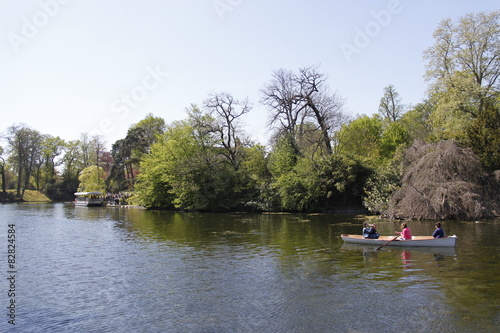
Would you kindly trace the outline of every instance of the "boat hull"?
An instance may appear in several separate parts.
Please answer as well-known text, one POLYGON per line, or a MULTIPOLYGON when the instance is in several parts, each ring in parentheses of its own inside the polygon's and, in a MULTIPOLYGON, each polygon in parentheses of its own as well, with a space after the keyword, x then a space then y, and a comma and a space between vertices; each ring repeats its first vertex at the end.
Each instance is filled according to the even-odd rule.
POLYGON ((76 193, 75 194, 76 198, 74 202, 75 206, 87 206, 85 207, 94 206, 101 206, 105 205, 104 197, 102 193, 100 192, 78 192, 76 193))
POLYGON ((342 234, 341 237, 345 243, 356 244, 360 244, 378 246, 382 245, 387 244, 386 246, 405 247, 455 247, 457 238, 456 236, 450 236, 442 238, 434 238, 431 236, 413 236, 411 240, 402 240, 398 239, 391 242, 386 243, 394 239, 394 236, 381 236, 377 239, 367 239, 360 235, 352 235, 342 234))
POLYGON ((106 204, 102 201, 76 201, 74 202, 75 206, 84 206, 88 207, 93 206, 103 206, 106 204))

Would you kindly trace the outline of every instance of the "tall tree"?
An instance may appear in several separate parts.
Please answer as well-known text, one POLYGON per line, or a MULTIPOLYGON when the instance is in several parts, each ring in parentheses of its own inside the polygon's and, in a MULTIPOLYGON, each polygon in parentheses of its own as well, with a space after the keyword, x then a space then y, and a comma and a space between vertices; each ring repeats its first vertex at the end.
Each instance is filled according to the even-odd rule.
MULTIPOLYGON (((141 163, 141 172, 137 178, 136 188, 144 205, 148 207, 155 207, 206 210, 223 210, 241 208, 245 207, 246 203, 255 201, 258 174, 255 178, 249 174, 259 164, 255 151, 247 151, 246 147, 239 148, 234 156, 237 161, 238 165, 232 163, 221 140, 221 124, 217 121, 225 119, 215 112, 203 112, 199 107, 193 105, 187 110, 188 119, 170 124, 159 142, 152 145, 150 154, 145 154, 141 163), (250 155, 253 159, 250 163, 250 155)), ((230 129, 236 131, 231 140, 230 147, 234 149, 234 139, 239 137, 236 125, 230 129)), ((224 128, 222 140, 229 146, 227 138, 227 128, 224 128)), ((231 115, 237 115, 241 109, 231 110, 231 115)))
POLYGON ((383 123, 379 115, 377 114, 371 117, 364 115, 360 116, 343 127, 337 134, 339 145, 339 152, 355 160, 362 162, 364 166, 375 167, 381 163, 381 141, 383 130, 383 123))
POLYGON ((148 113, 144 119, 140 121, 136 124, 131 126, 131 128, 141 128, 143 132, 143 139, 146 144, 147 152, 149 152, 149 147, 154 143, 158 141, 158 137, 164 134, 166 129, 166 125, 164 119, 160 117, 155 117, 152 113, 148 113))
POLYGON ((390 122, 394 122, 398 120, 402 115, 404 111, 404 106, 401 102, 402 100, 399 94, 396 90, 392 84, 384 88, 384 94, 380 101, 379 106, 379 112, 384 118, 389 120, 390 122))
POLYGON ((150 147, 159 140, 164 133, 166 129, 165 121, 161 118, 148 114, 146 118, 135 124, 130 127, 125 138, 118 140, 112 145, 111 156, 113 161, 106 183, 108 189, 114 193, 130 189, 135 183, 135 177, 140 171, 140 164, 144 155, 150 153, 150 147))
POLYGON ((495 103, 491 100, 487 104, 483 113, 469 125, 467 129, 468 143, 481 160, 486 167, 491 170, 500 170, 500 103, 495 103))
POLYGON ((113 193, 117 193, 121 191, 126 190, 129 186, 125 172, 126 165, 124 156, 122 151, 123 147, 124 139, 119 139, 112 145, 111 154, 114 162, 111 167, 110 173, 106 180, 106 185, 107 189, 113 193))
POLYGON ((80 173, 79 178, 80 183, 77 191, 86 192, 91 192, 95 191, 100 192, 105 192, 105 182, 104 184, 105 175, 104 171, 101 167, 94 165, 87 167, 80 173))
POLYGON ((498 94, 500 70, 500 10, 487 13, 483 12, 474 14, 468 14, 455 22, 450 19, 443 20, 433 34, 435 43, 423 53, 427 63, 427 78, 435 81, 435 91, 442 92, 442 88, 455 89, 467 103, 456 105, 460 112, 467 112, 475 119, 484 109, 486 99, 498 94), (469 84, 468 77, 473 84, 469 84))
POLYGON ((64 147, 64 155, 62 159, 63 167, 63 178, 66 180, 73 179, 77 179, 78 175, 85 167, 85 160, 82 155, 82 151, 80 148, 80 140, 74 140, 66 143, 64 147))
POLYGON ((35 170, 36 162, 40 160, 41 150, 42 136, 39 132, 28 127, 27 125, 22 124, 20 125, 14 125, 8 128, 7 140, 9 144, 10 159, 13 166, 17 173, 17 190, 16 195, 22 200, 25 190, 30 186, 30 178, 35 170))
POLYGON ((54 137, 50 135, 43 135, 43 139, 41 145, 41 151, 40 160, 37 164, 37 168, 35 176, 36 188, 39 189, 50 183, 55 181, 56 171, 56 167, 61 163, 55 160, 62 154, 65 143, 62 139, 58 137, 54 137))
POLYGON ((297 126, 300 121, 300 115, 302 110, 301 106, 294 102, 294 96, 298 94, 296 84, 295 75, 291 70, 280 69, 272 73, 272 78, 270 82, 266 84, 262 91, 263 97, 260 101, 269 108, 271 112, 270 124, 273 126, 278 126, 278 131, 283 132, 290 133, 292 137, 296 137, 297 126))
POLYGON ((315 143, 323 148, 327 155, 332 153, 332 131, 341 127, 344 118, 342 112, 343 102, 341 98, 330 91, 326 83, 326 76, 318 71, 316 67, 299 68, 298 74, 282 69, 274 72, 272 80, 262 89, 263 97, 261 102, 271 110, 271 126, 277 126, 278 134, 287 133, 299 143, 306 132, 311 130, 320 132, 319 140, 315 143), (310 124, 316 125, 311 128, 310 124))
POLYGON ((430 122, 430 118, 435 109, 435 105, 429 100, 425 100, 422 102, 417 104, 403 115, 399 121, 409 134, 409 141, 412 142, 416 140, 428 140, 430 135, 432 131, 432 127, 430 122))
POLYGON ((221 93, 211 93, 204 103, 204 107, 208 112, 210 116, 214 117, 214 121, 212 125, 212 131, 218 136, 218 140, 223 149, 222 153, 230 162, 235 168, 238 168, 240 162, 238 159, 242 147, 241 143, 242 137, 238 135, 242 134, 241 129, 238 127, 240 118, 251 110, 248 100, 238 100, 228 93, 223 92, 221 93))
POLYGON ((91 148, 92 145, 91 140, 88 133, 82 133, 80 136, 80 140, 78 140, 78 147, 80 151, 81 161, 82 159, 83 164, 83 168, 92 165, 91 148))
POLYGON ((3 153, 3 149, 0 145, 0 158, 1 162, 0 166, 0 170, 2 185, 2 193, 6 193, 6 186, 5 167, 5 159, 1 156, 3 153))

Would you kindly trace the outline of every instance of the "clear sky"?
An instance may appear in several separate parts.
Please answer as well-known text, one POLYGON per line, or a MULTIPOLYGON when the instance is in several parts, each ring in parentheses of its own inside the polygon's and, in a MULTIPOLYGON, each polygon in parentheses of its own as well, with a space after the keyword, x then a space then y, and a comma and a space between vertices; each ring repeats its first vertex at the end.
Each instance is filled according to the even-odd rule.
POLYGON ((425 69, 421 53, 433 43, 432 34, 440 21, 446 18, 456 19, 470 12, 489 11, 499 9, 498 1, 406 0, 361 1, 333 0, 162 0, 0 0, 0 134, 13 124, 24 123, 41 132, 69 140, 78 139, 83 132, 103 135, 108 147, 118 139, 124 138, 129 127, 150 113, 163 118, 169 123, 186 117, 185 108, 194 103, 200 105, 210 92, 229 92, 236 98, 249 98, 254 107, 245 120, 247 133, 255 140, 266 145, 269 131, 267 127, 268 112, 259 102, 262 88, 270 79, 273 71, 282 68, 297 71, 299 67, 319 65, 319 71, 328 75, 328 86, 345 99, 345 109, 351 116, 376 113, 384 87, 392 83, 406 104, 416 104, 424 98, 427 85, 423 77, 425 69))

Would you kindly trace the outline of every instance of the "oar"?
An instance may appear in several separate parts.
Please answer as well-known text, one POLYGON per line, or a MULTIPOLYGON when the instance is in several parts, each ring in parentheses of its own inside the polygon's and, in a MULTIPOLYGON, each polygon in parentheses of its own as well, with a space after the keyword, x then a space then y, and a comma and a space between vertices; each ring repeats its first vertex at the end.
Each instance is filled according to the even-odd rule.
POLYGON ((390 240, 376 249, 377 251, 379 250, 391 242, 396 240, 399 236, 394 237, 392 240, 390 240))

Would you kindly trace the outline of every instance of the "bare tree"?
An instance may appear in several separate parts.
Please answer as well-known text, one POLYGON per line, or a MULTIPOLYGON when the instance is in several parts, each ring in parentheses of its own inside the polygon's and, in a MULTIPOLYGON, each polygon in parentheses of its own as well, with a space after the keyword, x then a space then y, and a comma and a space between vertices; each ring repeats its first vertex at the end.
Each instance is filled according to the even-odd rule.
POLYGON ((327 155, 332 153, 331 133, 343 117, 342 113, 343 101, 335 94, 331 92, 326 84, 326 76, 318 71, 316 67, 299 68, 298 74, 282 69, 273 73, 273 79, 261 90, 264 96, 261 101, 271 110, 271 126, 278 124, 278 131, 288 133, 299 142, 307 129, 321 132, 318 144, 324 148, 327 155), (311 127, 311 123, 316 125, 311 127))
POLYGON ((302 110, 302 106, 297 103, 295 97, 300 93, 297 91, 296 78, 294 73, 288 70, 280 69, 272 73, 272 80, 266 85, 262 91, 263 95, 261 102, 272 110, 270 122, 271 125, 279 124, 279 131, 289 132, 294 138, 300 114, 302 110))
POLYGON ((213 117, 214 115, 215 122, 211 129, 215 133, 217 133, 220 143, 224 149, 223 155, 236 167, 238 166, 238 154, 241 147, 239 135, 238 122, 239 118, 251 110, 251 106, 247 99, 241 100, 236 100, 233 96, 228 93, 223 92, 221 93, 211 93, 208 98, 204 101, 204 107, 213 117))

